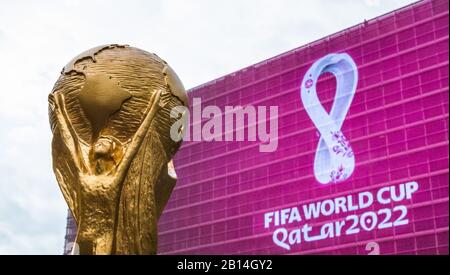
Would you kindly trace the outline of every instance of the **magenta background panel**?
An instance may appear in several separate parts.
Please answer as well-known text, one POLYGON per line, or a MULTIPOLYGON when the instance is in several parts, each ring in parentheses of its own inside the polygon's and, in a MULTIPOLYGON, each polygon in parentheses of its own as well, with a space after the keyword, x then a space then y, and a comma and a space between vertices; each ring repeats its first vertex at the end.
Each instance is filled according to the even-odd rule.
MULTIPOLYGON (((279 149, 272 153, 260 153, 257 142, 185 142, 175 160, 179 182, 159 223, 159 254, 367 254, 365 247, 369 241, 379 242, 381 254, 448 254, 449 202, 449 171, 448 68, 449 58, 448 1, 436 0, 419 2, 247 68, 205 84, 190 91, 190 97, 202 98, 203 105, 254 105, 279 105, 279 149), (375 189, 416 180, 421 186, 411 201, 407 201, 409 224, 404 226, 298 245, 287 251, 275 245, 272 240, 272 231, 263 229, 264 213, 313 201, 375 189), (352 56, 358 66, 359 80, 357 91, 342 130, 352 144, 357 162, 355 171, 349 180, 337 184, 321 185, 314 179, 313 166, 318 139, 317 131, 304 109, 300 97, 300 84, 306 71, 318 59, 327 54, 345 52, 352 56)), ((318 85, 318 91, 322 104, 328 109, 332 106, 336 83, 334 78, 323 76, 318 85)))

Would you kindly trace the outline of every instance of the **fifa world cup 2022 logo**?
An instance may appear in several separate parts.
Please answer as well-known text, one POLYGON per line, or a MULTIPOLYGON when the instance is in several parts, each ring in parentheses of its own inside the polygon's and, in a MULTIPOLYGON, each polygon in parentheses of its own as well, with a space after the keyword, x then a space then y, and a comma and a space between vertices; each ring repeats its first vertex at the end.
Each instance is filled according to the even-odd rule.
POLYGON ((314 164, 314 174, 317 181, 323 184, 336 183, 347 180, 352 174, 355 168, 355 157, 351 146, 341 129, 354 97, 358 81, 358 73, 356 64, 350 56, 345 54, 330 54, 320 59, 314 63, 305 75, 301 85, 301 98, 305 109, 309 116, 320 133, 320 137, 316 152, 314 164), (326 72, 333 74, 336 78, 337 83, 335 97, 330 113, 327 112, 321 103, 317 94, 316 87, 319 77, 326 72))

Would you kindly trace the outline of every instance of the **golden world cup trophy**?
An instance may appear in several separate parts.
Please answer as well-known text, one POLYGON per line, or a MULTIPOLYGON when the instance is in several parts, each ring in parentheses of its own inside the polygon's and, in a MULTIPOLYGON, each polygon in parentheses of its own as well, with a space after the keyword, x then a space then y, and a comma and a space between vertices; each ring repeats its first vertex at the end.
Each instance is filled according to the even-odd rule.
POLYGON ((188 107, 187 94, 179 78, 167 63, 154 54, 132 47, 120 45, 105 45, 87 51, 76 57, 64 67, 49 97, 49 111, 50 123, 53 134, 52 146, 53 168, 59 186, 77 224, 76 246, 81 254, 157 254, 157 223, 175 185, 176 177, 172 159, 180 146, 183 129, 179 129, 180 139, 174 139, 170 132, 172 126, 179 118, 171 116, 172 109, 182 106, 188 107))

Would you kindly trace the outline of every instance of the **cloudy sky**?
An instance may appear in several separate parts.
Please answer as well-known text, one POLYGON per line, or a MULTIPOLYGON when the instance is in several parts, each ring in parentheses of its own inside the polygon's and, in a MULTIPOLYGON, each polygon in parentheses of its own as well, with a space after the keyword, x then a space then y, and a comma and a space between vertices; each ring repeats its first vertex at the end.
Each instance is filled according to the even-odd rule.
POLYGON ((13 1, 0 0, 0 254, 62 254, 65 229, 66 206, 52 173, 50 147, 51 137, 47 115, 47 97, 63 66, 80 52, 98 45, 113 43, 129 44, 157 54, 169 62, 183 81, 186 87, 190 88, 333 33, 413 2, 409 0, 248 0, 185 0, 101 1, 97 0, 13 1))

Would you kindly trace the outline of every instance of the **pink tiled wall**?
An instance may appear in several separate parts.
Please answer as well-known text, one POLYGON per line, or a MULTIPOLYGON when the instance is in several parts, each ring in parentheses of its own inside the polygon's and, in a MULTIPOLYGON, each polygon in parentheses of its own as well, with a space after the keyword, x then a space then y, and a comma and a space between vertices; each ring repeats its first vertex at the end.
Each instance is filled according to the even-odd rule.
MULTIPOLYGON (((448 67, 449 59, 448 0, 421 1, 388 14, 203 85, 190 91, 190 97, 201 97, 204 105, 252 105, 279 106, 279 149, 272 153, 260 153, 258 142, 185 142, 175 160, 179 180, 165 212, 159 223, 159 253, 165 254, 367 254, 366 244, 374 240, 379 244, 381 254, 448 254, 449 202, 449 125, 448 114, 449 106, 448 67), (421 188, 407 204, 409 225, 310 243, 303 243, 288 251, 273 244, 272 231, 263 229, 263 214, 268 211, 301 205, 305 203, 379 188, 383 186, 417 181, 421 188), (329 53, 345 52, 351 55, 357 64, 360 78, 354 100, 342 130, 353 146, 357 162, 355 172, 349 180, 339 184, 319 185, 313 175, 313 165, 318 139, 317 131, 304 109, 300 98, 299 87, 304 74, 313 62, 329 53)), ((334 78, 323 75, 317 87, 322 104, 329 110, 332 104, 336 85, 334 78)))

